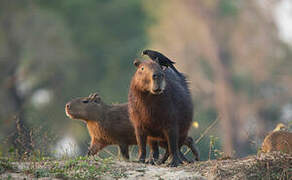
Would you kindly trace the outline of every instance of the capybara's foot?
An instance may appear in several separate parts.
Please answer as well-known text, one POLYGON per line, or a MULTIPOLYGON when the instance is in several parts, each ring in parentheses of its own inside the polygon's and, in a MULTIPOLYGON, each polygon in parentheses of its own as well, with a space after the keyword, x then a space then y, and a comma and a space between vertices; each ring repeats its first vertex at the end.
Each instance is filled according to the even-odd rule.
POLYGON ((138 162, 141 163, 145 163, 145 159, 143 158, 139 158, 138 162))
POLYGON ((121 159, 128 162, 129 161, 129 157, 128 156, 124 156, 122 155, 120 159, 121 159))
POLYGON ((197 155, 195 159, 196 161, 200 161, 199 157, 197 155))
POLYGON ((90 156, 91 154, 89 150, 86 155, 86 156, 90 156))
POLYGON ((195 156, 195 160, 198 161, 200 160, 199 156, 200 157, 198 148, 196 147, 195 143, 191 137, 187 137, 185 140, 184 144, 188 146, 191 150, 194 156, 195 156))
POLYGON ((122 157, 120 160, 122 160, 126 162, 130 162, 131 161, 127 158, 122 157))
POLYGON ((160 165, 165 163, 165 162, 168 158, 169 157, 169 153, 167 152, 165 152, 164 156, 156 161, 156 165, 160 165))
POLYGON ((87 156, 93 156, 94 155, 91 150, 90 148, 87 153, 87 156))
POLYGON ((154 164, 159 165, 160 165, 165 163, 166 162, 161 160, 163 159, 160 159, 154 164))
POLYGON ((150 158, 146 160, 145 163, 148 164, 154 165, 155 163, 154 159, 152 158, 150 158))
POLYGON ((180 159, 179 157, 175 156, 170 156, 170 164, 169 162, 167 166, 170 167, 176 167, 181 164, 183 163, 180 159))

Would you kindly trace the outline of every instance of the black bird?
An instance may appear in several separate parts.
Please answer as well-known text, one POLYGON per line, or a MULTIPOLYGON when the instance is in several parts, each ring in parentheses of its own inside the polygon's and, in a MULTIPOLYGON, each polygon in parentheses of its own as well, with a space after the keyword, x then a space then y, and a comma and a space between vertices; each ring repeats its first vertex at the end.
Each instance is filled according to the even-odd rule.
POLYGON ((180 75, 180 71, 179 73, 176 68, 175 69, 174 65, 172 65, 176 63, 172 61, 168 58, 162 54, 156 51, 150 50, 144 50, 142 53, 142 55, 146 55, 150 57, 150 59, 154 61, 160 65, 161 66, 169 67, 173 69, 176 73, 180 75))

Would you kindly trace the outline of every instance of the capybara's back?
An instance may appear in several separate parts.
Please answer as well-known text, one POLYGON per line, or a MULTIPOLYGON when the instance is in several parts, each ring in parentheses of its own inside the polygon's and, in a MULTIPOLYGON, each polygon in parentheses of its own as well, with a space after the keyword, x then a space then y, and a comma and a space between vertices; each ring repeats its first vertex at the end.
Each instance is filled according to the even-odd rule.
POLYGON ((263 144, 262 145, 262 152, 266 152, 266 153, 274 151, 279 151, 287 153, 292 153, 292 133, 287 131, 276 131, 269 133, 264 140, 263 144))

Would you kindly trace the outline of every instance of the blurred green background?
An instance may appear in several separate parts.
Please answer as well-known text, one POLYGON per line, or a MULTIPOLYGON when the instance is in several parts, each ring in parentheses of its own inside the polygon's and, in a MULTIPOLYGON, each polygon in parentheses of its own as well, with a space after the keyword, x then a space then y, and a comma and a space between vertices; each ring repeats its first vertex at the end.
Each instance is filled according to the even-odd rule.
MULTIPOLYGON (((90 141, 85 124, 71 120, 64 113, 64 105, 73 98, 87 96, 91 93, 98 92, 106 103, 115 103, 126 102, 130 79, 135 69, 132 64, 133 60, 140 57, 141 51, 146 48, 158 50, 176 62, 176 67, 188 76, 195 106, 194 120, 199 126, 193 126, 189 134, 196 140, 217 119, 215 124, 197 144, 203 159, 215 158, 215 154, 223 152, 227 155, 245 156, 252 153, 256 153, 265 135, 274 128, 277 123, 291 124, 292 112, 292 38, 289 32, 292 28, 292 4, 289 0, 273 1, 268 0, 258 1, 232 0, 164 0, 160 1, 148 0, 139 1, 135 0, 94 0, 81 1, 77 0, 26 0, 20 1, 0 0, 0 151, 3 156, 12 151, 22 154, 26 151, 38 151, 46 155, 53 155, 68 147, 76 147, 72 151, 80 155, 84 154, 90 141)), ((109 151, 115 151, 115 147, 109 147, 109 151)))

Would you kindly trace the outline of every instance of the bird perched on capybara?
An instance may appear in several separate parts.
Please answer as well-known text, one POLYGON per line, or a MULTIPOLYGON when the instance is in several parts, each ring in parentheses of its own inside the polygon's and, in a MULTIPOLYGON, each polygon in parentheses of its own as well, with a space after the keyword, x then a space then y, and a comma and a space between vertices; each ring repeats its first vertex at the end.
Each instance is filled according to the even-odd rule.
POLYGON ((286 129, 288 128, 282 124, 278 124, 276 128, 266 136, 263 142, 261 150, 262 152, 266 153, 274 151, 279 151, 287 153, 292 153, 292 132, 288 132, 286 129))
POLYGON ((131 81, 128 98, 130 119, 135 129, 135 132, 139 149, 139 161, 144 163, 146 154, 146 143, 147 137, 157 138, 161 141, 166 141, 168 146, 168 150, 170 154, 170 161, 169 166, 176 166, 182 163, 183 158, 180 153, 179 149, 187 137, 188 131, 191 125, 193 114, 193 105, 190 92, 185 78, 182 74, 178 74, 167 68, 163 70, 159 64, 153 61, 145 61, 135 60, 134 63, 137 69, 131 81))
MULTIPOLYGON (((67 116, 73 119, 78 119, 82 120, 86 122, 91 139, 91 144, 89 150, 89 155, 93 155, 108 145, 112 145, 115 144, 119 146, 121 154, 123 158, 128 159, 129 155, 128 149, 129 145, 137 145, 134 129, 129 119, 128 110, 128 103, 120 104, 109 105, 103 102, 100 96, 96 92, 88 97, 77 98, 67 103, 65 108, 67 116)), ((157 142, 149 140, 150 150, 150 164, 157 160, 159 155, 158 146, 157 142)), ((192 151, 196 157, 197 161, 199 158, 198 152, 195 146, 191 137, 188 137, 184 144, 188 146, 192 151)))
POLYGON ((159 64, 159 65, 172 68, 176 73, 180 75, 180 74, 174 66, 175 62, 174 62, 161 53, 153 50, 144 50, 142 53, 142 55, 146 55, 152 60, 159 64))

